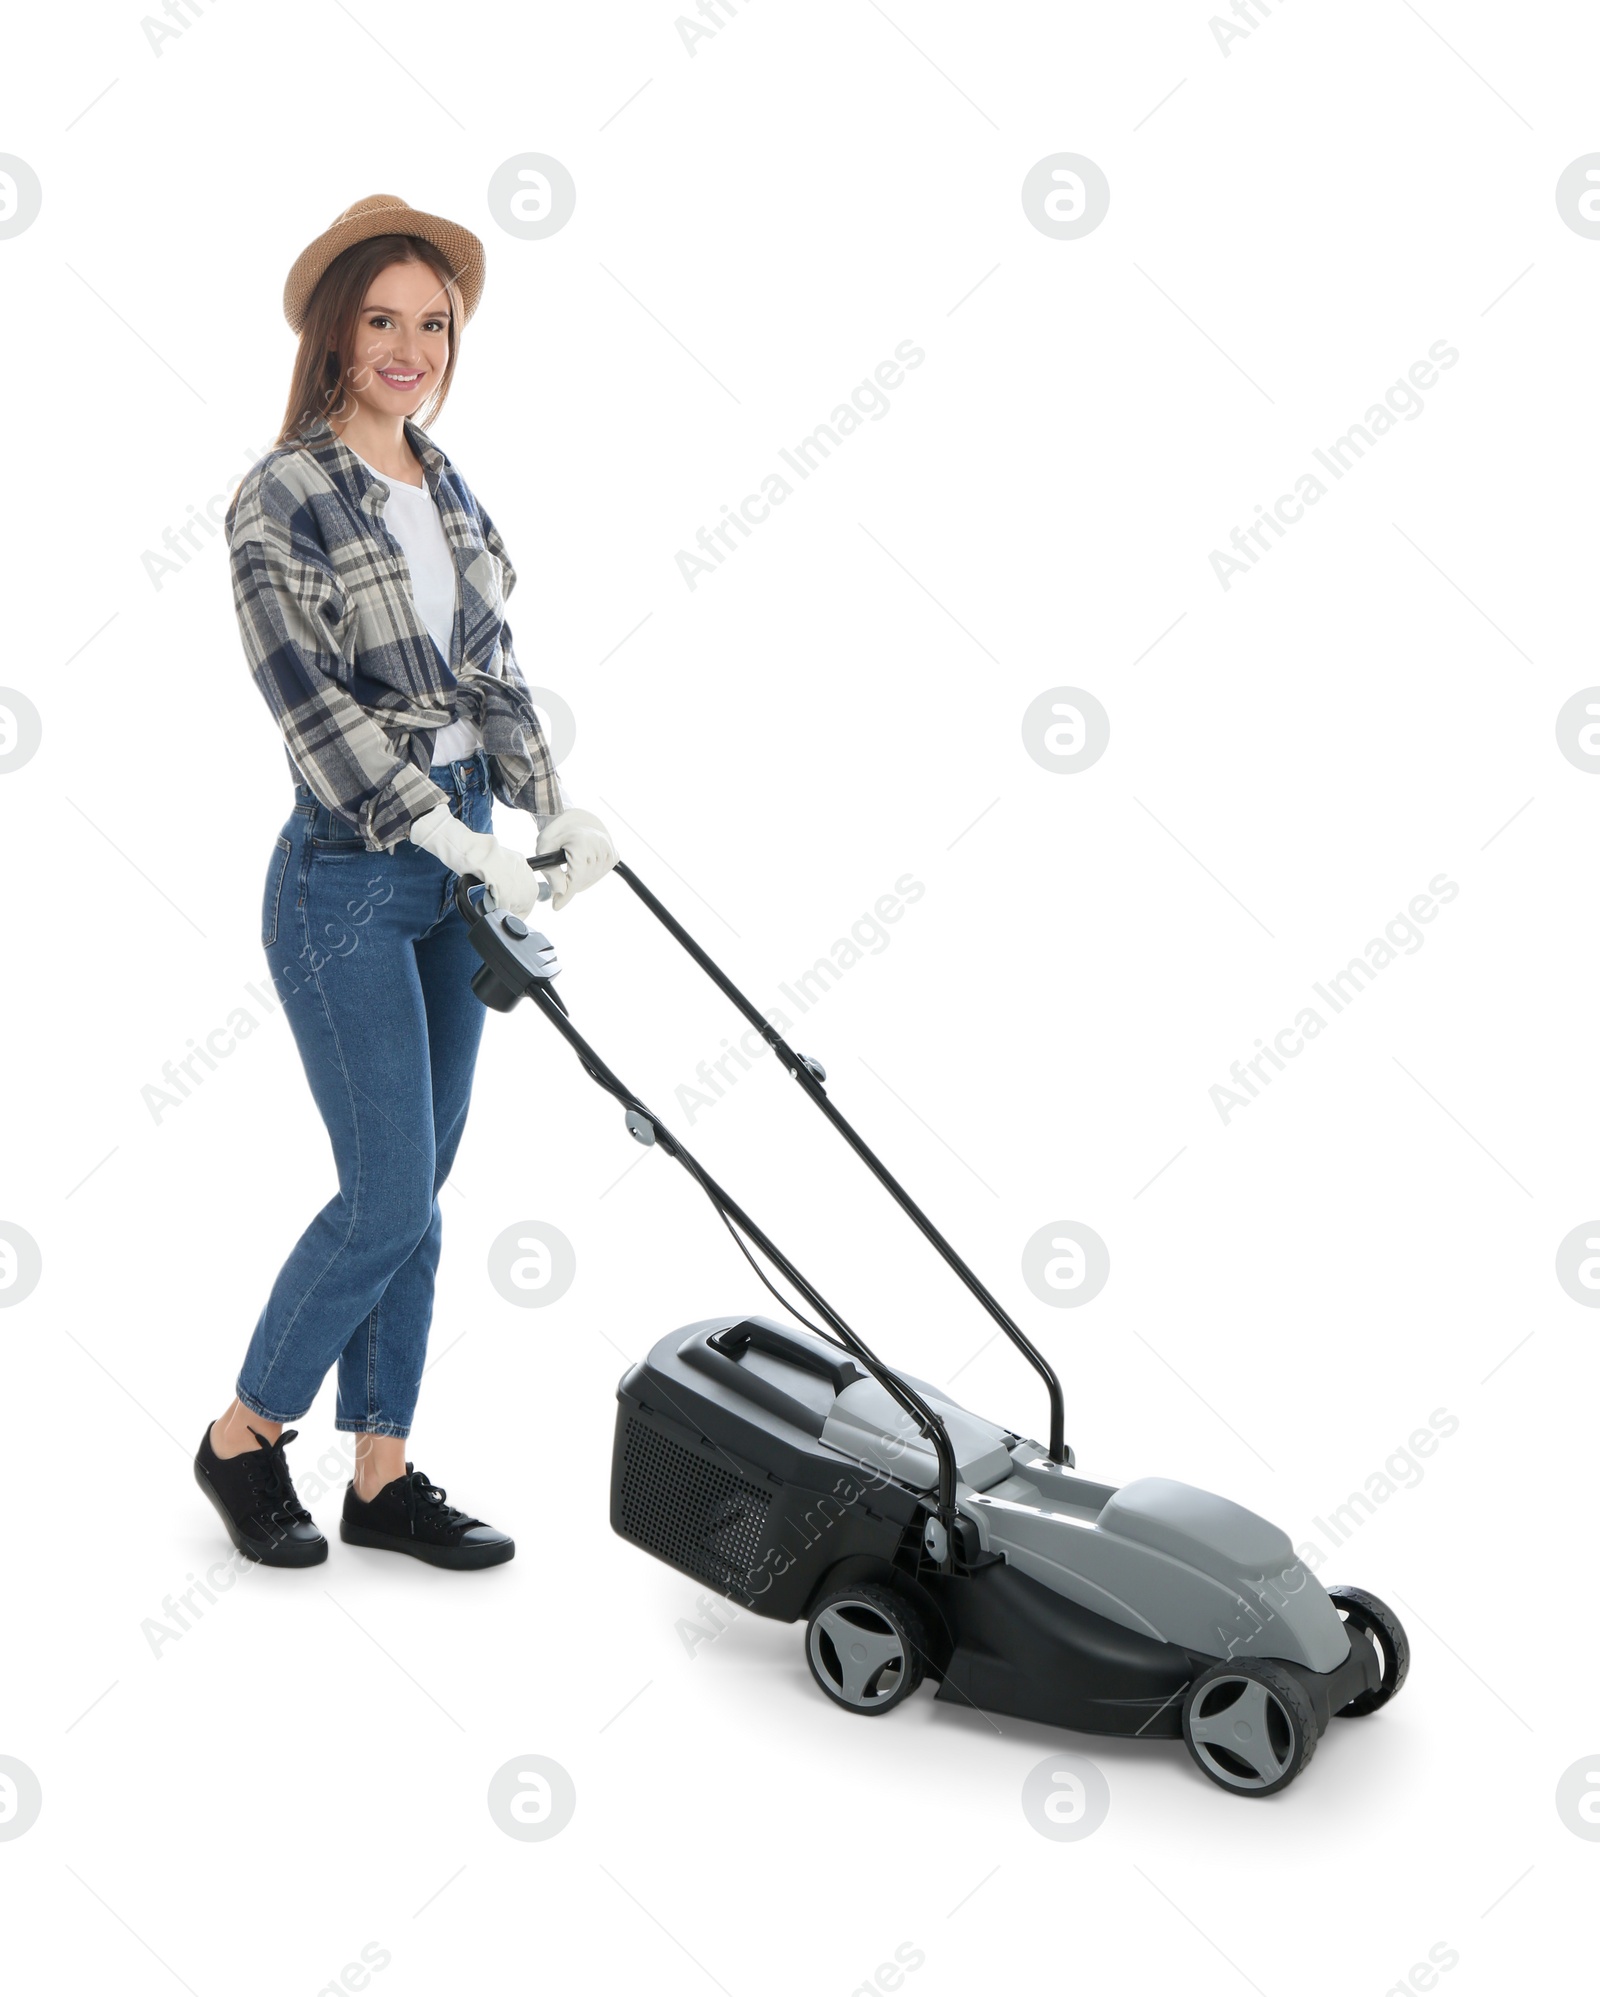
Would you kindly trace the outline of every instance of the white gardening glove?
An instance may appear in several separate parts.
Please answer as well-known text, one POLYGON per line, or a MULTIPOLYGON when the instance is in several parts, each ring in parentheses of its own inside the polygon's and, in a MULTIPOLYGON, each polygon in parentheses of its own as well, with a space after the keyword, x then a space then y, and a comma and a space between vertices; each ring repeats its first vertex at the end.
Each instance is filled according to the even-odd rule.
POLYGON ((486 882, 486 899, 491 907, 524 916, 534 908, 538 897, 539 877, 528 865, 526 857, 501 844, 492 834, 474 832, 452 814, 447 803, 442 803, 411 822, 409 839, 432 854, 454 873, 479 876, 486 882))
POLYGON ((541 852, 564 850, 568 861, 565 871, 552 870, 552 910, 560 910, 572 895, 595 883, 616 863, 617 855, 609 832, 597 816, 581 808, 568 808, 549 821, 541 831, 538 846, 541 852))

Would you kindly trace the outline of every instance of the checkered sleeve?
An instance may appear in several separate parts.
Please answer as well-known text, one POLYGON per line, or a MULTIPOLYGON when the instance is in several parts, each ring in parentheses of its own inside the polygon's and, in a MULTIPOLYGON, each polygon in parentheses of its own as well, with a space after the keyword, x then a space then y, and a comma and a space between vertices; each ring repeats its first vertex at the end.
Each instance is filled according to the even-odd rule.
POLYGON ((493 759, 495 795, 505 803, 532 813, 539 831, 566 806, 551 749, 514 653, 510 626, 504 617, 504 602, 514 588, 517 576, 497 527, 473 496, 485 546, 499 571, 500 623, 498 654, 499 673, 486 681, 484 733, 486 749, 493 759))
POLYGON ((357 827, 370 851, 390 850, 406 837, 412 820, 440 803, 443 795, 424 773, 399 755, 383 730, 342 683, 352 676, 344 648, 355 618, 304 497, 274 473, 270 459, 247 475, 227 515, 233 593, 241 637, 254 680, 282 733, 294 762, 318 801, 357 827))

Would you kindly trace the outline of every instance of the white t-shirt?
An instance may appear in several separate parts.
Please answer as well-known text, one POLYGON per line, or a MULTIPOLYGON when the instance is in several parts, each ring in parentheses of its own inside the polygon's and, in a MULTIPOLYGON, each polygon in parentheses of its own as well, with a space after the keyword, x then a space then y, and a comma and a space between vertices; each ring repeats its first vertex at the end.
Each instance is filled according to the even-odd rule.
MULTIPOLYGON (((362 459, 367 469, 383 482, 389 494, 382 519, 401 546, 410 572, 414 606, 448 666, 457 604, 457 577, 453 555, 437 506, 426 484, 416 487, 382 473, 362 459)), ((472 756, 482 745, 482 734, 471 721, 453 721, 437 731, 430 756, 435 765, 472 756)))

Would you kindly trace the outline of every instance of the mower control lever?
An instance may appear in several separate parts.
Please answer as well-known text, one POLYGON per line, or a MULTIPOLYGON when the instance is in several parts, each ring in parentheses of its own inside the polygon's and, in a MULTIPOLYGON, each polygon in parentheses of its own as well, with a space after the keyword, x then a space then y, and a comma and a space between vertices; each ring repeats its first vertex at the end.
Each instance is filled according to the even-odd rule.
MULTIPOLYGON (((567 856, 564 850, 559 849, 553 853, 527 855, 527 863, 531 870, 551 870, 567 864, 567 856)), ((539 899, 543 900, 549 898, 552 892, 550 882, 546 879, 541 879, 539 899)))
POLYGON ((537 984, 546 983, 557 975, 559 967, 553 945, 522 918, 506 910, 473 907, 469 890, 480 884, 478 876, 459 875, 455 884, 455 903, 467 924, 472 945, 482 960, 471 986, 483 1003, 498 1011, 508 1011, 537 984))

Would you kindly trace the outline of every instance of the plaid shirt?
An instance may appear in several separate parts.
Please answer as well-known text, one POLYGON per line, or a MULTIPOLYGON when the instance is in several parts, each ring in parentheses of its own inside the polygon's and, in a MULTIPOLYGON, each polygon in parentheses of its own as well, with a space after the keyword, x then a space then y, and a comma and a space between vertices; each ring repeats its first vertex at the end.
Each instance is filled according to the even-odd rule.
POLYGON ((525 682, 515 662, 504 607, 516 577, 497 530, 446 456, 408 419, 405 434, 423 469, 456 563, 458 599, 448 666, 416 611, 403 552, 382 522, 387 490, 321 418, 293 444, 272 451, 246 475, 226 515, 233 590, 243 644, 256 683, 283 733, 291 767, 328 809, 357 828, 369 850, 392 850, 414 820, 444 799, 428 776, 434 734, 453 719, 472 720, 482 733, 496 799, 532 812, 540 827, 564 807, 554 764, 525 682))

